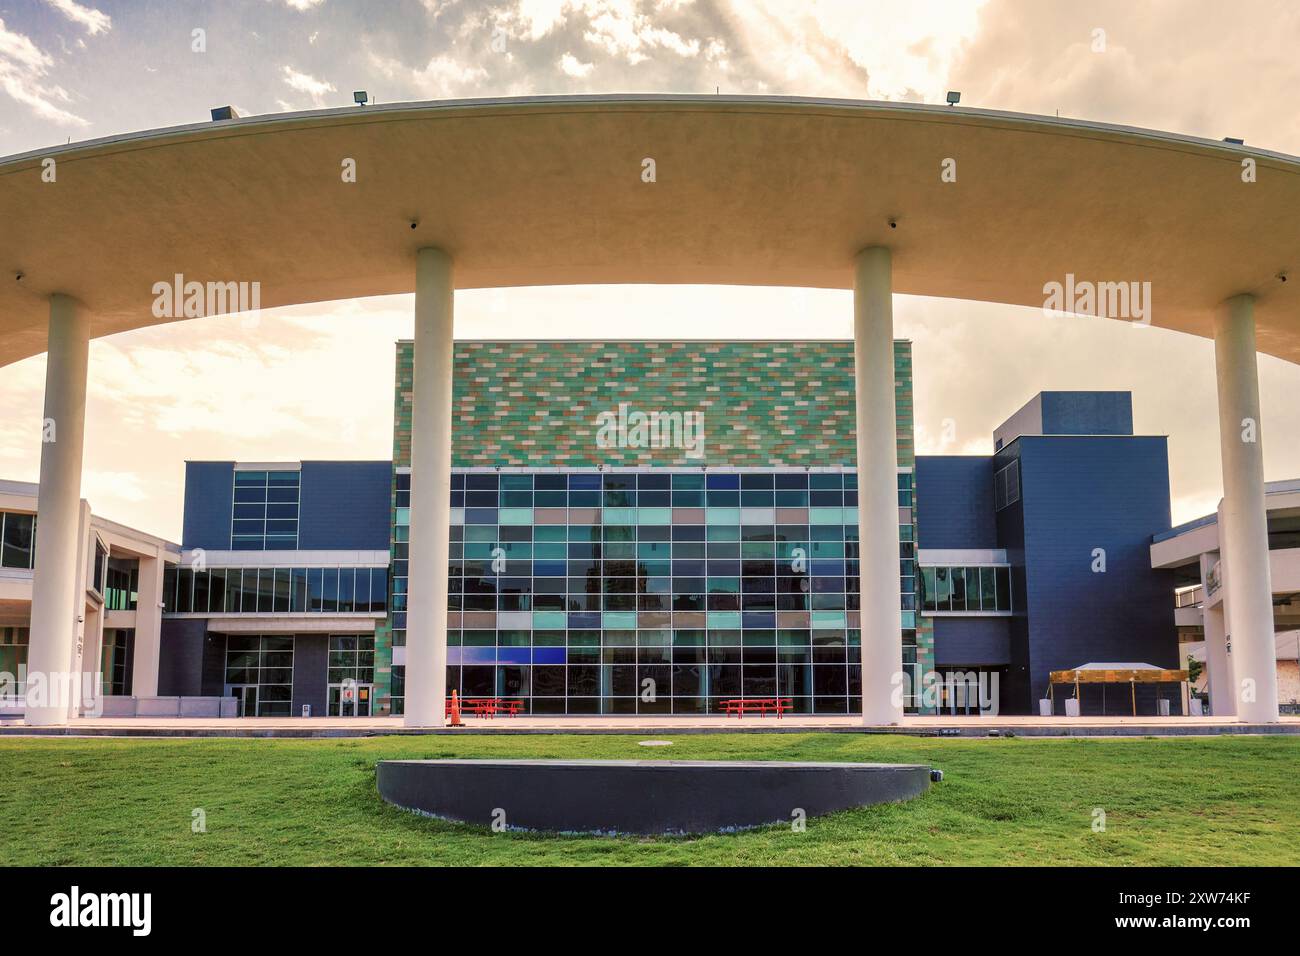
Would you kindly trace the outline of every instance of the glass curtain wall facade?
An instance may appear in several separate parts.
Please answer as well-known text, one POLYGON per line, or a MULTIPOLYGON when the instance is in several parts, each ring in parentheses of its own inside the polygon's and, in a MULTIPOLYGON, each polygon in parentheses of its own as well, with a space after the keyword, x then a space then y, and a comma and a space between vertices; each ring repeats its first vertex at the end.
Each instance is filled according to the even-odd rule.
POLYGON ((928 613, 1010 613, 1014 611, 1011 588, 1010 565, 956 566, 923 567, 920 572, 919 589, 921 611, 928 613))
POLYGON ((388 569, 373 567, 215 568, 202 570, 170 567, 164 572, 163 599, 168 613, 186 614, 277 613, 372 613, 385 611, 388 594, 388 569))
MULTIPOLYGON (((861 710, 857 484, 854 454, 852 343, 456 343, 447 688, 467 697, 518 698, 534 714, 720 713, 719 700, 736 697, 790 697, 800 713, 845 714, 861 710), (704 451, 600 445, 595 436, 599 413, 634 401, 643 409, 700 410, 704 451)), ((403 712, 404 668, 392 660, 405 642, 410 537, 410 344, 398 343, 389 626, 377 633, 375 670, 380 712, 403 712)), ((932 658, 932 632, 917 627, 910 344, 895 346, 899 448, 899 525, 903 666, 914 671, 932 658)))
MULTIPOLYGON (((722 473, 646 470, 503 473, 474 471, 453 474, 451 565, 449 569, 448 689, 467 697, 522 697, 527 712, 542 714, 714 713, 723 698, 789 696, 797 713, 845 714, 860 711, 860 607, 856 473, 765 470, 722 473)), ((915 566, 910 524, 899 526, 905 645, 915 646, 915 566)), ((410 536, 399 508, 398 551, 410 536)), ((900 494, 910 493, 911 474, 901 473, 900 494)), ((404 594, 403 556, 395 578, 404 594)), ((404 494, 408 476, 398 476, 404 494)))

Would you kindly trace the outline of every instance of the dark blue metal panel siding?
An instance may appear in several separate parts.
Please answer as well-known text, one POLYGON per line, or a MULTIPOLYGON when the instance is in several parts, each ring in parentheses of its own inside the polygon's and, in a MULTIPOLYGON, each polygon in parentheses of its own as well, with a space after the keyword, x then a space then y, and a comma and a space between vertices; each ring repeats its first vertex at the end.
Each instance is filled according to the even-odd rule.
POLYGON ((158 694, 164 696, 197 696, 202 693, 203 679, 203 667, 207 622, 205 618, 163 618, 161 623, 158 670, 158 694))
POLYGON ((1008 664, 1010 660, 1009 639, 1009 617, 934 617, 935 659, 937 667, 966 666, 991 666, 1008 664))
POLYGON ((328 635, 312 635, 300 634, 295 636, 291 715, 300 716, 303 705, 311 705, 311 717, 328 716, 327 682, 328 672, 328 635))
POLYGON ((1044 435, 1133 435, 1131 392, 1070 392, 1041 392, 1042 410, 1042 430, 1044 435))
POLYGON ((390 501, 392 464, 387 461, 316 461, 302 463, 299 532, 299 548, 303 550, 387 550, 389 546, 390 501))
POLYGON ((233 497, 233 462, 189 461, 186 465, 182 543, 185 548, 201 548, 209 550, 229 550, 231 543, 231 524, 233 497))
POLYGON ((998 547, 993 507, 992 458, 980 456, 923 456, 917 458, 915 464, 916 512, 919 547, 949 549, 984 548, 989 549, 998 547))
MULTIPOLYGON (((1006 551, 1011 568, 1012 597, 1014 614, 1009 623, 1009 663, 1004 676, 1005 683, 1001 696, 1008 713, 1029 713, 1032 695, 1030 684, 1030 622, 1026 612, 1027 578, 1023 498, 994 514, 998 532, 998 546, 1006 551)), ((1023 439, 1012 442, 995 456, 993 467, 995 473, 1020 458, 1023 439)))
MULTIPOLYGON (((1017 442, 1021 464, 1024 589, 1015 597, 1027 615, 1029 705, 1046 694, 1049 671, 1074 667, 1090 661, 1142 662, 1164 667, 1177 666, 1178 652, 1170 578, 1150 567, 1149 544, 1151 536, 1170 527, 1167 445, 1163 437, 1099 438, 1044 438, 1022 438, 1017 442), (1105 549, 1106 572, 1093 573, 1093 549, 1105 549)), ((1012 531, 1013 515, 999 521, 1012 531)))

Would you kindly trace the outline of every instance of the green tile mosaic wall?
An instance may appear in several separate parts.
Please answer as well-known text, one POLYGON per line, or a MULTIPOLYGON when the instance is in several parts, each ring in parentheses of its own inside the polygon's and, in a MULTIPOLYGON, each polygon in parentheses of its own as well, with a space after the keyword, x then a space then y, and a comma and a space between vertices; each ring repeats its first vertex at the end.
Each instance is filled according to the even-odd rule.
MULTIPOLYGON (((756 467, 854 465, 854 430, 853 343, 849 341, 779 342, 465 342, 456 342, 453 375, 453 466, 731 465, 756 467), (703 436, 684 418, 679 429, 648 422, 638 435, 636 413, 698 414, 703 436), (602 424, 617 421, 628 426, 622 435, 606 430, 602 444, 602 424)), ((911 467, 914 457, 911 342, 897 341, 894 346, 899 465, 911 467)), ((412 343, 397 343, 394 446, 395 465, 410 464, 412 343)))

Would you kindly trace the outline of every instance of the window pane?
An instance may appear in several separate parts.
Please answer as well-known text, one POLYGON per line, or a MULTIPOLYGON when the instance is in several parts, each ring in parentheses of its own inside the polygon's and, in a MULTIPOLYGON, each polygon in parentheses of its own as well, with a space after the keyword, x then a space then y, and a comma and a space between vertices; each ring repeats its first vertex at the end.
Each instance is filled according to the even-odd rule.
POLYGON ((964 568, 957 567, 949 569, 949 578, 952 596, 951 601, 951 608, 955 611, 962 611, 966 609, 964 568))
POLYGON ((323 569, 319 568, 308 569, 308 610, 314 612, 324 611, 324 598, 323 569))
POLYGON ((175 612, 175 600, 178 572, 174 566, 169 566, 164 569, 162 599, 166 612, 175 612))
POLYGON ((997 606, 998 610, 1011 611, 1013 606, 1009 568, 1003 567, 996 568, 997 606))
POLYGON ((980 581, 981 601, 983 610, 997 610, 995 569, 991 567, 982 567, 980 571, 980 581))
POLYGON ((291 575, 290 569, 281 568, 274 571, 274 612, 288 612, 290 608, 290 600, 289 596, 291 575))
POLYGON ((337 568, 323 568, 322 608, 325 613, 336 613, 338 609, 338 586, 339 576, 337 568))
POLYGON ((924 602, 923 606, 925 611, 932 611, 936 610, 937 593, 936 584, 936 568, 924 568, 922 571, 922 585, 924 592, 924 602))
POLYGON ((275 574, 274 569, 261 569, 258 573, 257 600, 257 613, 271 613, 274 608, 274 578, 275 574))
POLYGON ((949 569, 945 567, 935 568, 935 609, 939 611, 946 611, 951 609, 951 590, 949 569))
POLYGON ((209 573, 204 570, 194 572, 193 599, 193 610, 197 613, 207 613, 209 608, 209 573))
POLYGON ((290 601, 290 611, 294 613, 304 613, 307 609, 307 590, 308 568, 293 568, 292 575, 290 601))
POLYGON ((31 515, 11 513, 5 513, 3 517, 3 546, 0 550, 0 565, 11 568, 32 569, 35 516, 31 515))
POLYGON ((191 613, 193 609, 193 572, 188 568, 181 568, 178 574, 178 584, 177 605, 176 609, 178 613, 191 613))
POLYGON ((354 580, 355 576, 353 568, 341 568, 339 572, 338 607, 338 611, 342 613, 351 613, 354 609, 354 580))
POLYGON ((211 613, 219 613, 225 608, 226 581, 227 569, 212 569, 209 573, 209 599, 208 608, 211 613))
POLYGON ((229 569, 226 573, 226 590, 225 611, 229 613, 239 612, 240 608, 241 584, 242 572, 238 569, 229 569))
POLYGON ((256 569, 243 569, 242 574, 242 599, 240 609, 242 613, 257 613, 257 589, 258 585, 256 569))

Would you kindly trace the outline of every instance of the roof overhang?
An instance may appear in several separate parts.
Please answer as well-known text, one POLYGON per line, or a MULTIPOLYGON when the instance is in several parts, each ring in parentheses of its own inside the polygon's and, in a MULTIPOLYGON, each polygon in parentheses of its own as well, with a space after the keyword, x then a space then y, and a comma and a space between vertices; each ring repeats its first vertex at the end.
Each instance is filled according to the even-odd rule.
POLYGON ((45 351, 49 294, 69 294, 89 310, 95 337, 174 320, 152 314, 156 282, 259 282, 262 308, 413 291, 415 250, 436 245, 453 255, 457 288, 602 283, 695 283, 850 288, 855 253, 880 243, 893 248, 895 292, 1044 307, 1044 284, 1055 281, 1151 282, 1151 324, 1207 336, 1216 304, 1240 292, 1256 294, 1259 350, 1300 362, 1300 279, 1281 283, 1279 272, 1300 276, 1300 160, 1290 155, 1172 134, 1048 117, 910 104, 776 97, 619 95, 443 101, 278 114, 129 134, 0 158, 0 365, 45 351), (641 179, 644 158, 655 160, 655 183, 641 179), (946 159, 956 160, 956 182, 941 178, 946 159), (46 159, 55 160, 56 182, 41 178, 46 159), (1246 159, 1256 163, 1255 182, 1242 182, 1246 159), (344 182, 344 161, 356 163, 356 183, 344 182))

